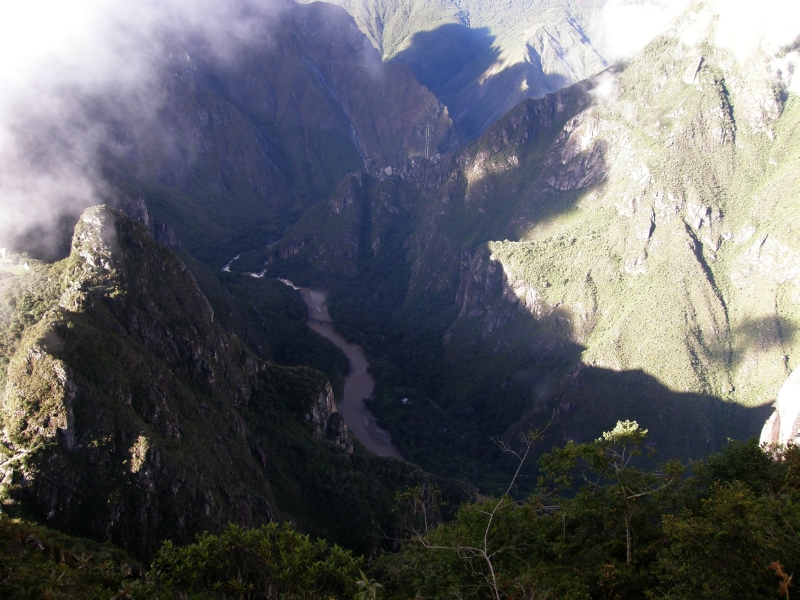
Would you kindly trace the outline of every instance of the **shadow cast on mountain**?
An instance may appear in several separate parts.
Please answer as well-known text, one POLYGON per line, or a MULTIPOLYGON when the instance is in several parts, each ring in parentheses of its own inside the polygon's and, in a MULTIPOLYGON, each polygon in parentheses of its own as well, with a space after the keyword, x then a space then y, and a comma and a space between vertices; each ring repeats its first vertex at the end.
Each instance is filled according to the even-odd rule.
POLYGON ((525 98, 539 98, 564 88, 596 72, 598 67, 589 67, 582 75, 572 70, 564 50, 556 39, 557 49, 553 48, 567 63, 545 64, 541 52, 546 51, 528 44, 524 55, 509 63, 509 55, 503 55, 495 37, 488 28, 473 29, 461 24, 447 24, 430 31, 419 32, 413 36, 409 45, 389 61, 403 63, 409 67, 421 83, 430 89, 447 108, 462 138, 467 141, 477 139, 483 132, 525 98))
POLYGON ((431 31, 420 32, 414 35, 409 46, 389 61, 407 65, 421 83, 430 89, 447 108, 461 136, 467 140, 475 139, 490 125, 505 114, 522 98, 519 94, 508 93, 519 85, 520 76, 524 78, 525 64, 519 63, 492 74, 491 70, 500 57, 500 49, 494 44, 495 38, 487 28, 472 29, 460 24, 447 24, 431 31))
POLYGON ((770 315, 758 318, 747 318, 733 328, 732 337, 735 341, 733 356, 731 362, 735 369, 753 352, 763 352, 774 349, 780 349, 786 344, 790 344, 796 337, 800 328, 789 320, 775 315, 770 315))
POLYGON ((395 55, 390 61, 404 64, 410 68, 420 82, 431 90, 440 100, 449 82, 468 71, 475 80, 498 59, 500 52, 494 44, 495 39, 487 27, 473 29, 461 24, 444 24, 434 30, 418 32, 412 38, 408 47, 395 55))
POLYGON ((676 391, 664 385, 656 377, 641 370, 617 370, 578 363, 559 381, 545 401, 541 402, 515 429, 540 426, 552 419, 555 426, 553 444, 562 444, 569 440, 579 443, 593 441, 604 431, 610 431, 618 420, 636 420, 640 426, 649 430, 648 442, 658 453, 657 460, 662 461, 672 458, 689 459, 701 459, 724 446, 728 439, 746 439, 758 435, 773 409, 770 405, 750 408, 707 394, 676 391))
POLYGON ((651 431, 651 441, 664 458, 698 459, 720 448, 728 438, 746 438, 758 434, 772 410, 769 406, 750 409, 707 394, 677 391, 663 384, 656 376, 637 369, 624 370, 584 364, 581 357, 586 347, 574 340, 585 338, 586 331, 576 331, 575 316, 563 307, 537 309, 535 316, 523 299, 515 296, 501 268, 492 269, 489 264, 477 290, 466 288, 460 294, 465 300, 461 315, 452 329, 446 344, 448 358, 454 377, 453 391, 444 405, 465 416, 474 415, 496 435, 517 415, 525 415, 511 430, 540 427, 553 420, 553 444, 590 441, 612 428, 618 420, 636 420, 651 431))
MULTIPOLYGON (((772 408, 768 406, 749 408, 706 394, 677 391, 661 383, 656 376, 638 369, 622 370, 585 364, 581 359, 585 347, 577 342, 570 312, 560 306, 538 319, 508 299, 497 298, 480 314, 463 313, 444 337, 443 360, 427 349, 428 356, 438 364, 437 376, 432 379, 399 339, 391 347, 375 348, 379 395, 369 404, 406 458, 433 472, 469 480, 488 493, 503 487, 516 464, 492 442, 499 438, 513 441, 518 434, 549 425, 546 441, 535 448, 520 489, 528 491, 535 480, 537 456, 571 440, 580 443, 595 440, 621 420, 634 420, 649 431, 648 442, 657 452, 652 461, 701 459, 723 447, 728 439, 745 439, 758 435, 772 408), (387 363, 406 374, 386 377, 387 363)), ((416 346, 421 356, 426 345, 423 340, 416 346)), ((420 320, 419 330, 427 326, 420 320)))

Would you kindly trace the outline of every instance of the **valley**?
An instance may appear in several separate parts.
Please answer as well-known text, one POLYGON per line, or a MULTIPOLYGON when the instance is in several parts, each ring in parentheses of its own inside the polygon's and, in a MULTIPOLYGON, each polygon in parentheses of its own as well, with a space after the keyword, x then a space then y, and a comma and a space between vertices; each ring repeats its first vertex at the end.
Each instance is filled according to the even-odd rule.
POLYGON ((20 46, 27 70, 0 65, 0 306, 0 596, 70 598, 464 598, 487 599, 789 598, 792 576, 800 570, 800 456, 796 442, 800 403, 800 12, 769 0, 761 7, 711 0, 330 0, 168 0, 139 7, 124 18, 109 4, 74 12, 83 33, 55 53, 20 46))
POLYGON ((321 336, 331 341, 344 352, 349 362, 350 372, 346 375, 341 399, 337 401, 337 406, 350 430, 365 446, 368 450, 379 456, 403 459, 386 431, 377 426, 375 419, 365 405, 364 400, 372 396, 375 384, 374 380, 368 371, 369 365, 361 349, 336 332, 327 308, 327 296, 325 292, 303 288, 299 290, 308 308, 308 326, 321 336))
POLYGON ((798 305, 778 299, 796 296, 796 241, 789 237, 798 181, 779 166, 796 151, 796 97, 781 98, 757 69, 737 71, 720 50, 708 52, 699 71, 687 80, 685 70, 699 63, 676 37, 665 36, 629 65, 540 99, 522 102, 478 140, 443 160, 413 164, 394 174, 348 176, 330 199, 310 209, 274 248, 269 269, 298 281, 320 280, 335 292, 331 313, 367 351, 379 384, 370 406, 405 456, 436 472, 466 479, 486 489, 505 458, 493 449, 492 436, 553 421, 552 441, 592 439, 622 414, 647 425, 660 452, 685 459, 702 456, 728 439, 759 435, 777 391, 792 371, 798 305), (786 253, 781 263, 765 256, 764 270, 746 266, 754 258, 755 222, 765 229, 755 243, 772 238, 786 253), (728 81, 746 81, 762 107, 753 112, 750 97, 723 86, 728 81), (786 205, 786 210, 767 210, 750 203, 754 196, 786 205), (650 119, 674 113, 670 125, 648 130, 650 119), (607 101, 597 95, 606 85, 615 97, 607 101), (643 90, 649 110, 636 109, 643 90), (739 274, 742 268, 753 274, 746 282, 739 274))

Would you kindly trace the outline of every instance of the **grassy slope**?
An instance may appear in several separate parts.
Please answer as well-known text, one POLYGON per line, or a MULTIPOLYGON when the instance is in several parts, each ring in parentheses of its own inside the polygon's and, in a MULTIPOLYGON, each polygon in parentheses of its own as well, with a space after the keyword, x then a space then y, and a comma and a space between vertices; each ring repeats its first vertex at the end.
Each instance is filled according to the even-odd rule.
POLYGON ((776 142, 748 122, 747 93, 763 94, 766 103, 773 96, 765 81, 753 92, 728 91, 749 74, 722 70, 718 65, 729 58, 709 49, 697 86, 685 85, 679 77, 688 58, 671 42, 656 43, 620 77, 621 96, 616 104, 597 108, 585 117, 584 125, 605 128, 591 143, 608 145, 606 182, 600 190, 585 195, 571 215, 549 226, 533 225, 520 243, 492 243, 489 248, 503 265, 509 281, 522 280, 537 293, 543 306, 570 307, 574 340, 587 346, 583 361, 623 369, 641 369, 654 375, 672 389, 710 394, 750 406, 770 402, 797 359, 790 356, 799 315, 791 270, 799 249, 790 229, 799 189, 789 167, 800 151, 793 133, 798 125, 797 98, 790 97, 778 121, 765 120, 776 142), (641 173, 650 173, 644 185, 633 180, 641 173))
MULTIPOLYGON (((338 322, 367 335, 357 339, 366 347, 380 384, 373 407, 404 452, 428 468, 488 482, 504 458, 493 453, 487 436, 501 434, 524 413, 535 424, 557 414, 557 438, 592 439, 619 418, 638 418, 654 432, 655 443, 670 456, 702 456, 731 438, 757 433, 766 410, 743 410, 770 402, 795 362, 797 238, 790 232, 799 188, 793 165, 797 155, 798 102, 793 95, 780 102, 757 60, 741 66, 728 54, 705 43, 694 50, 667 36, 651 44, 642 56, 613 76, 615 89, 610 99, 585 107, 576 91, 559 96, 570 108, 551 121, 542 103, 521 105, 448 163, 428 166, 399 185, 410 207, 413 232, 406 243, 408 264, 388 261, 384 272, 410 269, 410 291, 395 289, 403 308, 391 310, 360 282, 380 254, 362 250, 352 277, 328 277, 325 252, 315 252, 315 270, 304 277, 325 279, 332 290, 331 307, 338 322), (701 53, 705 59, 694 82, 684 84, 684 74, 701 53), (375 313, 387 314, 381 328, 369 326, 375 313), (462 312, 447 334, 441 323, 453 323, 453 308, 462 312)), ((383 198, 376 191, 368 202, 371 216, 379 212, 383 198)), ((331 214, 317 225, 336 228, 344 221, 331 214)), ((387 279, 375 270, 371 285, 378 288, 387 279)), ((290 261, 302 272, 302 253, 290 261)))

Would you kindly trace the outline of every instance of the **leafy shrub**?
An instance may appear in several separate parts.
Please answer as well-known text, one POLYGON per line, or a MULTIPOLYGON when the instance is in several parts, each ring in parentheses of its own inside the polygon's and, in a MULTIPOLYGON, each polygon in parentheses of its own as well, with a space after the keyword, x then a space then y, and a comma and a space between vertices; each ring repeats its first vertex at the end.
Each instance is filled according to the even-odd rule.
POLYGON ((307 536, 297 533, 289 525, 271 523, 255 529, 245 530, 232 524, 219 535, 203 534, 192 544, 179 548, 169 541, 165 542, 153 563, 153 575, 160 584, 190 592, 207 591, 211 597, 232 597, 252 599, 284 599, 351 598, 358 593, 357 583, 361 560, 337 545, 330 546, 322 540, 313 541, 307 536))
POLYGON ((0 514, 0 597, 8 599, 71 599, 122 598, 136 590, 136 599, 159 597, 149 593, 141 577, 142 571, 125 553, 109 544, 101 544, 83 539, 70 537, 48 529, 0 514))

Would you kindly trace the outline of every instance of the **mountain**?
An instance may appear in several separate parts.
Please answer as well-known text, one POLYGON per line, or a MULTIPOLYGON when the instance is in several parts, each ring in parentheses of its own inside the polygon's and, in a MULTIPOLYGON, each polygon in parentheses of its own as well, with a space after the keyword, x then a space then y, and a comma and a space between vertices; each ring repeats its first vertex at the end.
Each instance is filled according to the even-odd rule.
POLYGON ((635 419, 651 430, 655 446, 666 456, 701 457, 730 438, 757 434, 782 383, 796 366, 800 251, 793 221, 800 185, 793 166, 798 158, 797 129, 800 124, 797 97, 771 70, 772 57, 762 53, 742 62, 706 29, 697 43, 685 43, 681 27, 703 20, 691 11, 628 64, 539 100, 525 100, 465 149, 443 159, 408 167, 394 176, 350 178, 330 200, 309 210, 276 249, 276 269, 298 276, 324 278, 343 297, 330 305, 335 320, 363 331, 382 384, 372 407, 404 452, 430 469, 470 477, 484 477, 491 437, 553 420, 552 439, 591 440, 619 419, 635 419))
POLYGON ((437 2, 413 0, 334 0, 353 16, 359 26, 387 62, 405 64, 447 107, 458 129, 465 138, 472 140, 524 98, 537 98, 582 80, 607 67, 602 48, 593 42, 588 32, 596 28, 605 2, 599 1, 572 3, 561 0, 496 2, 442 0, 437 2))
MULTIPOLYGON (((112 85, 74 89, 63 112, 52 115, 20 108, 14 129, 15 153, 3 161, 2 177, 9 188, 18 172, 28 180, 50 176, 67 162, 87 180, 95 196, 85 189, 74 203, 81 208, 99 200, 125 208, 144 201, 151 217, 175 230, 170 242, 180 241, 191 254, 221 267, 243 248, 253 249, 277 238, 305 209, 329 195, 346 173, 401 164, 411 157, 444 152, 459 143, 446 109, 402 64, 386 65, 344 10, 327 4, 302 5, 280 0, 268 18, 252 19, 250 33, 218 47, 213 36, 171 23, 157 34, 145 57, 150 76, 131 90, 112 85)), ((3 242, 9 246, 31 248, 44 237, 36 227, 25 236, 12 228, 3 242)), ((63 228, 67 245, 77 211, 63 228)))
POLYGON ((367 552, 378 541, 376 527, 390 531, 393 493, 426 477, 410 464, 380 459, 354 445, 336 409, 331 386, 323 374, 306 367, 282 367, 257 359, 238 338, 225 332, 186 266, 169 250, 154 241, 145 228, 118 211, 101 205, 86 210, 77 224, 69 258, 53 264, 30 262, 15 275, 5 269, 0 280, 3 403, 2 422, 3 511, 31 516, 63 532, 115 543, 137 557, 150 558, 164 539, 187 543, 201 531, 218 531, 230 522, 250 527, 275 519, 291 519, 312 533, 326 535, 367 552))
MULTIPOLYGON (((250 526, 276 518, 370 554, 397 522, 391 513, 397 494, 421 482, 461 490, 440 476, 455 476, 490 492, 505 489, 514 460, 502 449, 531 428, 547 428, 543 452, 566 441, 591 442, 622 419, 637 419, 662 457, 697 458, 761 429, 780 386, 796 366, 800 252, 793 222, 800 185, 796 171, 800 111, 788 64, 796 64, 797 44, 775 56, 761 51, 745 59, 719 41, 710 9, 699 2, 636 58, 566 87, 604 65, 590 38, 601 3, 531 4, 371 3, 337 6, 278 2, 279 10, 220 51, 212 35, 166 27, 150 49, 151 85, 129 96, 115 89, 76 90, 64 115, 22 114, 13 138, 14 159, 2 162, 3 191, 11 175, 57 187, 58 166, 73 159, 91 189, 70 207, 108 202, 78 215, 62 211, 63 248, 49 246, 42 228, 17 229, 0 262, 3 510, 26 514, 66 532, 115 542, 137 556, 149 557, 163 538, 183 542, 204 529, 218 531, 228 521, 250 526), (303 303, 278 277, 326 289, 333 322, 367 354, 378 388, 368 404, 408 462, 374 458, 345 434, 332 406, 348 367, 332 346, 311 336, 303 303)), ((535 481, 532 467, 517 482, 523 492, 535 481)))

